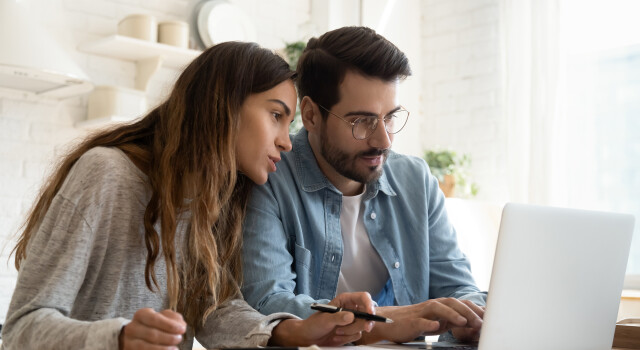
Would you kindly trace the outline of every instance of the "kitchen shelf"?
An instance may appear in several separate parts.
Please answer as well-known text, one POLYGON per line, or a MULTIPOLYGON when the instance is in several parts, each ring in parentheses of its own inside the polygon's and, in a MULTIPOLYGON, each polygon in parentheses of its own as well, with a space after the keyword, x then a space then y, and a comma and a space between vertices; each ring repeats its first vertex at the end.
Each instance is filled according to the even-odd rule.
POLYGON ((161 56, 164 58, 163 62, 167 67, 180 69, 183 68, 202 52, 201 51, 181 48, 165 44, 147 41, 125 36, 117 35, 107 37, 92 41, 83 43, 78 46, 78 50, 88 53, 131 61, 139 61, 161 56))
MULTIPOLYGON (((182 70, 201 53, 201 51, 182 48, 170 45, 138 39, 126 36, 114 35, 78 44, 78 51, 132 62, 136 63, 135 90, 147 91, 148 84, 151 78, 163 65, 169 68, 182 70)), ((103 127, 115 123, 134 120, 140 116, 131 117, 115 115, 108 117, 77 122, 76 127, 84 129, 93 129, 103 127)))
POLYGON ((141 90, 146 91, 149 79, 162 65, 175 69, 183 69, 196 57, 201 53, 201 51, 182 48, 165 44, 147 41, 125 36, 117 35, 113 35, 107 37, 83 43, 78 46, 78 50, 83 52, 135 62, 137 66, 137 70, 135 88, 141 90))

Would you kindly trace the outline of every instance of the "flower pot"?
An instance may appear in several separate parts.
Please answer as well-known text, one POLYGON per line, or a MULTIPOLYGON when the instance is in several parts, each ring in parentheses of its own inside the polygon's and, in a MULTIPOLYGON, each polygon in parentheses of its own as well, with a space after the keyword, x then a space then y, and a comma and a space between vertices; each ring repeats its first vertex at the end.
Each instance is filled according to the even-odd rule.
POLYGON ((454 196, 455 181, 455 177, 450 174, 446 174, 448 175, 444 175, 443 180, 442 182, 439 182, 439 186, 443 193, 444 193, 445 197, 449 198, 454 196))

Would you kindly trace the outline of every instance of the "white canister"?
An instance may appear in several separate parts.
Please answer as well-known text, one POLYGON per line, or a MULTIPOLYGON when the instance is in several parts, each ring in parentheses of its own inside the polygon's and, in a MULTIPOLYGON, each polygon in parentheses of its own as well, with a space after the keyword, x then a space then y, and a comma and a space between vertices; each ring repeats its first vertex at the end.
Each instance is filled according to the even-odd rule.
POLYGON ((184 48, 188 48, 189 40, 189 34, 188 23, 181 21, 163 21, 158 24, 158 42, 166 44, 184 48))
POLYGON ((116 117, 120 119, 134 119, 146 112, 146 95, 144 91, 122 87, 106 85, 96 87, 89 96, 88 103, 87 119, 92 119, 111 118, 116 117))
POLYGON ((118 25, 118 34, 144 40, 155 42, 157 41, 157 22, 155 16, 144 14, 132 14, 121 20, 118 25))

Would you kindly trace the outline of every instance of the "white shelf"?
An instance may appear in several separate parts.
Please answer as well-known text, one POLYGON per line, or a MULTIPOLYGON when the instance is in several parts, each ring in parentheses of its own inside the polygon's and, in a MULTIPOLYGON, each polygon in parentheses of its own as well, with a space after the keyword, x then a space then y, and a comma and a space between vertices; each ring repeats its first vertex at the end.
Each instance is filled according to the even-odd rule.
MULTIPOLYGON (((182 70, 201 53, 201 51, 182 48, 160 43, 147 41, 120 35, 113 35, 82 43, 78 47, 78 51, 118 59, 136 63, 135 90, 146 91, 151 77, 164 65, 170 68, 182 70)), ((114 115, 103 118, 86 120, 76 123, 76 127, 84 129, 94 129, 104 127, 116 123, 134 120, 135 118, 114 115)))
POLYGON ((163 58, 163 64, 171 68, 182 69, 201 53, 201 51, 181 48, 165 44, 147 41, 125 36, 114 35, 93 41, 83 43, 78 46, 78 50, 83 52, 135 62, 161 57, 163 58))
POLYGON ((72 76, 39 69, 6 65, 0 65, 0 95, 16 99, 32 101, 56 101, 90 92, 94 86, 86 79, 77 78, 72 76))

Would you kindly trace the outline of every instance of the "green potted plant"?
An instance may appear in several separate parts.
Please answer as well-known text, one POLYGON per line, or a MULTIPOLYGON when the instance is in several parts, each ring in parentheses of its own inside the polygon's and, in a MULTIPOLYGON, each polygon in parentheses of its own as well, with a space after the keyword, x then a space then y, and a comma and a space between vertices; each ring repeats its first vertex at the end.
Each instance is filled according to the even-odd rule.
POLYGON ((452 197, 456 195, 460 197, 474 197, 478 193, 478 188, 475 183, 469 182, 467 170, 471 162, 470 157, 466 154, 458 155, 455 151, 449 150, 428 150, 424 152, 423 158, 429 166, 433 175, 438 179, 440 187, 446 197, 452 197))

